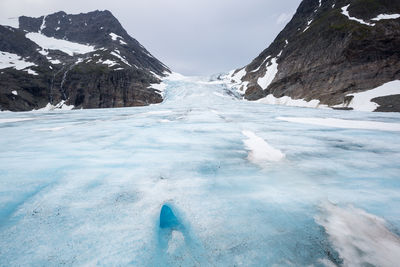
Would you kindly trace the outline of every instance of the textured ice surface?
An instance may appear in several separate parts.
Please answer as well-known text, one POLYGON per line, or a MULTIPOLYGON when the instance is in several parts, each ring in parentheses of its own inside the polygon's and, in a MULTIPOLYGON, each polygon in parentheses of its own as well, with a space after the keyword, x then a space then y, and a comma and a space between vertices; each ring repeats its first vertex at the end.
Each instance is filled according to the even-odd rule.
POLYGON ((318 223, 324 227, 329 235, 334 246, 338 249, 339 254, 343 259, 344 266, 366 266, 370 265, 377 266, 397 266, 400 261, 400 241, 398 236, 388 231, 385 225, 385 221, 380 218, 361 210, 351 206, 343 208, 333 205, 326 202, 322 208, 323 213, 316 218, 318 223))
POLYGON ((224 85, 186 78, 176 75, 165 81, 165 103, 147 107, 114 109, 16 113, 0 112, 0 266, 57 266, 61 265, 112 266, 280 266, 355 266, 359 263, 386 266, 398 261, 400 214, 400 133, 378 128, 383 125, 400 123, 400 114, 335 111, 271 105, 237 100, 224 85), (318 118, 322 120, 368 122, 376 126, 372 129, 355 129, 280 120, 276 118, 318 118), (250 144, 253 149, 271 148, 285 155, 285 159, 260 166, 250 160, 246 139, 259 141, 250 144))
POLYGON ((400 132, 400 123, 393 123, 374 121, 345 120, 332 118, 312 118, 290 117, 277 117, 276 119, 290 122, 301 123, 331 127, 343 128, 348 129, 365 129, 387 131, 395 131, 400 132))

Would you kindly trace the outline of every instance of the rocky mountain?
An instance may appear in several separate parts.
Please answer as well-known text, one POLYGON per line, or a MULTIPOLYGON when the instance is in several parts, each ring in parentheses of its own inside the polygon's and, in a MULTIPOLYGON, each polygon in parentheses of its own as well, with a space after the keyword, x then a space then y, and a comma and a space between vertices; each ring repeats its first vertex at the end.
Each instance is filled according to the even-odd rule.
POLYGON ((0 110, 23 111, 45 108, 49 109, 54 108, 101 108, 141 106, 163 101, 162 92, 156 89, 156 84, 160 83, 162 77, 170 73, 169 68, 155 58, 136 40, 127 33, 116 18, 108 11, 95 11, 85 14, 71 15, 61 12, 37 18, 23 16, 7 22, 8 26, 0 26, 0 110))
POLYGON ((248 65, 232 72, 227 77, 238 89, 241 94, 248 100, 258 100, 262 102, 311 106, 319 106, 323 105, 343 109, 353 109, 383 111, 400 111, 400 1, 386 0, 303 0, 292 19, 276 38, 270 46, 266 49, 248 65))

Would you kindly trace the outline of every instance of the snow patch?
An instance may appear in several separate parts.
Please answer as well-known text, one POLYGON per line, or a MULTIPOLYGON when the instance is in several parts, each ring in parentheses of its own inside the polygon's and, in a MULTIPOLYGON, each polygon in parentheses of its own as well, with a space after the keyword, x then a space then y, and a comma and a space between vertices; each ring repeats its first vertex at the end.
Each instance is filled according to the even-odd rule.
POLYGON ((396 19, 400 18, 400 14, 381 14, 377 16, 378 17, 371 19, 374 21, 387 20, 392 19, 396 19))
POLYGON ((78 58, 76 62, 73 64, 76 65, 83 62, 85 60, 82 58, 78 58))
POLYGON ((47 56, 49 53, 49 51, 44 49, 43 49, 38 52, 44 56, 47 56))
POLYGON ((373 99, 379 97, 392 95, 396 95, 400 94, 400 80, 395 80, 397 81, 392 81, 374 89, 359 93, 349 94, 346 96, 353 96, 353 98, 348 105, 344 104, 336 106, 334 107, 349 107, 355 110, 360 111, 374 111, 380 106, 376 103, 371 101, 373 99))
POLYGON ((266 104, 275 105, 281 105, 299 107, 319 108, 324 107, 328 107, 325 105, 321 105, 319 100, 313 99, 315 100, 307 101, 303 99, 292 99, 292 98, 288 96, 284 96, 280 98, 276 98, 273 94, 270 94, 263 98, 256 101, 255 102, 266 104))
POLYGON ((110 60, 106 60, 104 61, 100 59, 95 63, 100 64, 109 65, 107 66, 112 67, 116 65, 118 65, 118 63, 114 61, 110 60))
POLYGON ((249 139, 243 140, 246 147, 249 151, 248 156, 249 161, 262 167, 264 167, 266 163, 271 162, 277 162, 283 159, 286 156, 279 150, 274 148, 268 144, 265 140, 258 136, 254 132, 248 131, 242 131, 242 134, 249 139))
POLYGON ((307 26, 304 30, 303 32, 307 31, 310 27, 310 26, 313 21, 312 19, 307 22, 307 26))
POLYGON ((113 41, 117 41, 117 40, 121 43, 119 44, 126 45, 128 44, 124 41, 123 42, 124 38, 114 33, 111 33, 109 34, 113 41))
POLYGON ((50 57, 47 57, 48 61, 53 64, 55 65, 63 63, 59 60, 58 59, 54 60, 50 57))
MULTIPOLYGON (((267 56, 269 57, 266 57, 264 61, 262 62, 258 68, 250 72, 252 73, 257 72, 266 62, 271 56, 267 56)), ((287 43, 287 40, 286 41, 287 43)))
POLYGON ((164 78, 154 72, 152 71, 150 71, 151 74, 158 79, 162 80, 164 78))
POLYGON ((111 56, 112 55, 118 58, 124 63, 129 66, 132 67, 132 65, 124 58, 120 55, 118 50, 115 51, 117 52, 111 52, 111 56))
POLYGON ((319 5, 314 11, 315 14, 322 5, 322 0, 319 0, 319 5))
POLYGON ((246 67, 235 73, 235 70, 230 71, 229 73, 225 75, 220 77, 221 81, 221 83, 226 84, 226 86, 232 89, 233 87, 239 94, 243 94, 247 89, 249 82, 242 82, 242 78, 247 74, 246 69, 246 67))
POLYGON ((11 68, 9 67, 14 68, 18 70, 21 70, 32 66, 36 66, 34 63, 26 61, 21 57, 16 54, 0 51, 0 69, 11 68))
POLYGON ((348 9, 350 5, 349 3, 349 5, 342 7, 342 14, 348 18, 350 20, 352 20, 364 25, 371 26, 371 27, 375 26, 375 24, 366 22, 364 20, 353 17, 350 16, 348 10, 348 9))
POLYGON ((46 111, 63 110, 71 110, 75 107, 73 105, 69 105, 65 104, 65 100, 62 100, 62 101, 55 105, 53 105, 49 103, 43 108, 36 110, 33 111, 46 111))
POLYGON ((319 126, 339 128, 352 129, 378 130, 387 131, 391 131, 400 132, 400 124, 374 121, 345 120, 341 119, 331 118, 296 117, 277 117, 276 119, 289 122, 315 125, 319 126))
POLYGON ((147 88, 150 88, 158 90, 162 92, 165 92, 163 91, 167 88, 167 84, 166 84, 162 82, 161 83, 149 84, 151 85, 147 88))
POLYGON ((329 236, 330 241, 338 252, 343 261, 343 266, 397 266, 400 261, 400 238, 386 227, 386 223, 384 219, 352 206, 340 207, 331 203, 326 203, 321 206, 321 214, 314 219, 318 224, 324 227, 326 232, 329 236))
POLYGON ((24 71, 31 75, 38 76, 39 74, 35 71, 31 69, 24 69, 26 70, 22 70, 24 71))
POLYGON ((75 54, 84 54, 89 53, 95 51, 95 50, 94 46, 84 45, 72 42, 65 40, 57 39, 52 37, 48 37, 40 33, 29 33, 25 35, 27 36, 26 37, 31 40, 44 49, 57 50, 59 50, 71 56, 75 54))
POLYGON ((275 77, 278 72, 278 70, 277 57, 272 59, 271 60, 270 64, 267 68, 265 75, 257 80, 258 85, 264 90, 269 86, 275 77))
POLYGON ((44 16, 43 19, 42 23, 40 27, 39 32, 41 34, 43 29, 45 29, 46 28, 45 23, 46 25, 46 20, 47 16, 44 16))
POLYGON ((109 34, 113 41, 116 41, 118 38, 123 39, 122 37, 114 33, 111 33, 109 34))

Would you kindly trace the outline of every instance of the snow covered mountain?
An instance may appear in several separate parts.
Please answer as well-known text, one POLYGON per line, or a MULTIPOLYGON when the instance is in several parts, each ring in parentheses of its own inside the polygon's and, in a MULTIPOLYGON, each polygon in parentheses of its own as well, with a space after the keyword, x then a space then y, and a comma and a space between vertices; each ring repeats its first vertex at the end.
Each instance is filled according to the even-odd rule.
POLYGON ((374 0, 303 0, 292 19, 269 47, 244 68, 233 71, 225 78, 231 82, 247 100, 258 100, 265 103, 315 107, 320 106, 328 106, 341 109, 354 109, 368 111, 400 111, 400 1, 374 0))
POLYGON ((170 72, 168 67, 155 58, 137 41, 128 34, 114 16, 108 11, 95 11, 85 14, 71 15, 61 12, 37 18, 24 16, 6 21, 7 26, 0 26, 0 110, 23 111, 45 108, 49 109, 54 108, 102 108, 136 106, 141 106, 162 102, 162 92, 156 89, 161 78, 170 72))

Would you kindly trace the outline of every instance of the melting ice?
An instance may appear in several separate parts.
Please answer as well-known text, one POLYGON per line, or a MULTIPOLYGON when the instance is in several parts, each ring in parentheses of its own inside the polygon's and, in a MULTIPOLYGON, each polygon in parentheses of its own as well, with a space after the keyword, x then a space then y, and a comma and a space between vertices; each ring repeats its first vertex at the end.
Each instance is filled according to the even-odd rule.
POLYGON ((278 106, 243 101, 233 97, 227 86, 199 79, 179 78, 166 81, 164 104, 135 108, 18 113, 0 112, 0 266, 56 266, 61 265, 116 266, 393 266, 399 262, 400 192, 400 114, 351 112, 278 106))

